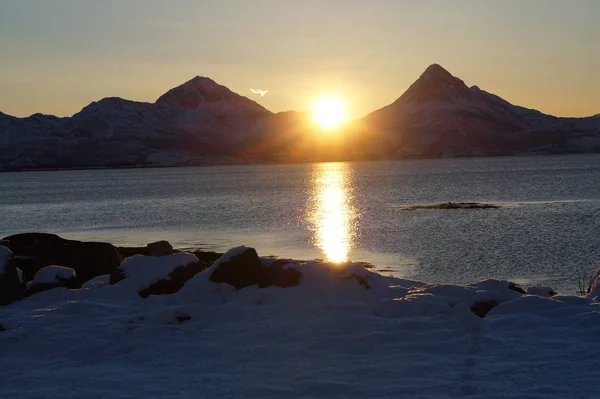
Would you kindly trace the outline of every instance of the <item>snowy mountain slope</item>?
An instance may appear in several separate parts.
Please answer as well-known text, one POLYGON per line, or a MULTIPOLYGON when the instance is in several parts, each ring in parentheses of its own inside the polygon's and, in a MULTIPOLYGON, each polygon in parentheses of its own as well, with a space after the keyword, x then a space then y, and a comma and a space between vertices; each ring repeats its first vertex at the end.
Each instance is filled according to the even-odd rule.
POLYGON ((270 116, 270 112, 251 100, 238 95, 206 78, 196 77, 162 96, 154 103, 135 102, 117 98, 108 98, 92 103, 70 118, 60 118, 37 114, 27 118, 16 118, 0 113, 0 168, 92 166, 147 165, 183 164, 205 156, 216 157, 225 156, 234 151, 256 130, 261 119, 270 116))
POLYGON ((534 150, 542 146, 557 152, 599 151, 600 145, 578 146, 576 141, 583 137, 600 138, 600 119, 595 117, 585 118, 560 118, 544 114, 538 111, 514 105, 495 95, 482 90, 476 86, 469 87, 461 80, 455 77, 439 65, 435 64, 427 68, 418 80, 395 102, 366 116, 364 124, 367 128, 377 131, 383 139, 391 143, 400 154, 411 155, 505 155, 534 150))

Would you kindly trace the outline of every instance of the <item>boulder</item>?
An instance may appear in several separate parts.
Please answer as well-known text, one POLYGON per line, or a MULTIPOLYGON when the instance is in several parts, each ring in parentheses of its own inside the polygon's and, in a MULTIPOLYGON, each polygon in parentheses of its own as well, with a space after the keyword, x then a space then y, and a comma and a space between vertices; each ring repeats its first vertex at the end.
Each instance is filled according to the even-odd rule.
POLYGON ((11 249, 16 257, 16 266, 24 272, 26 282, 32 280, 34 276, 41 268, 51 265, 61 265, 75 270, 80 281, 86 281, 98 276, 108 274, 119 266, 121 258, 115 247, 109 243, 97 242, 86 242, 64 239, 54 234, 38 233, 26 233, 7 237, 3 239, 7 247, 11 249))
POLYGON ((164 241, 159 241, 147 244, 147 256, 165 256, 173 254, 173 249, 172 245, 168 242, 163 240, 164 241))
POLYGON ((202 270, 206 269, 209 265, 201 261, 193 254, 183 252, 179 252, 174 254, 163 256, 152 256, 136 255, 124 260, 119 267, 110 276, 110 284, 113 285, 118 283, 125 288, 128 286, 137 291, 142 298, 146 298, 151 295, 171 294, 180 290, 185 284, 189 280, 202 270))
POLYGON ((28 296, 55 288, 62 287, 72 289, 78 289, 81 285, 77 277, 75 270, 61 266, 56 265, 52 265, 41 268, 35 275, 29 288, 26 293, 28 296))
POLYGON ((210 280, 216 283, 226 283, 231 285, 238 290, 250 286, 257 285, 261 288, 272 286, 287 287, 298 285, 300 281, 301 274, 298 270, 290 268, 284 269, 286 261, 274 262, 267 266, 263 266, 254 248, 238 247, 229 251, 216 261, 211 275, 210 280))
POLYGON ((0 306, 7 305, 23 298, 25 293, 25 288, 24 283, 20 280, 18 270, 16 264, 14 255, 10 249, 4 246, 0 246, 0 306))

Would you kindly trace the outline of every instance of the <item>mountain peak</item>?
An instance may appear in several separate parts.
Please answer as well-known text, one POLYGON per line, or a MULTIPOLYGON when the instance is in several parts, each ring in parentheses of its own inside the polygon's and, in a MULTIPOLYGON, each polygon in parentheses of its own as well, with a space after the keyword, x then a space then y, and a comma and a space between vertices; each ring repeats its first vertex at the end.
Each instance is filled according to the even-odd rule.
POLYGON ((465 95, 469 90, 462 80, 454 76, 444 68, 438 64, 432 64, 425 70, 417 81, 411 85, 409 89, 401 96, 399 100, 414 102, 425 102, 434 99, 439 99, 465 95))
POLYGON ((421 78, 425 78, 446 79, 450 79, 454 78, 452 74, 442 67, 441 65, 437 64, 433 64, 426 68, 426 69, 421 76, 421 78))
POLYGON ((270 112, 257 103, 232 91, 225 86, 219 84, 207 77, 199 76, 195 77, 180 85, 170 90, 157 99, 156 104, 163 107, 191 110, 205 109, 207 107, 212 109, 219 108, 222 110, 244 109, 246 113, 252 113, 257 115, 270 114, 270 112))

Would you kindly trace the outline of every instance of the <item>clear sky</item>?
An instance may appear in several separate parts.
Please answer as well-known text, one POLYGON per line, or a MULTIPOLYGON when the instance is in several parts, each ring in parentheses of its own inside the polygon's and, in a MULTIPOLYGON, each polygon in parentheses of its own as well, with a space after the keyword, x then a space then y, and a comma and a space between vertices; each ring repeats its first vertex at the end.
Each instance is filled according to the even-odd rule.
POLYGON ((315 96, 324 93, 337 95, 347 101, 352 117, 359 117, 391 102, 401 95, 429 64, 437 62, 470 85, 477 85, 514 103, 561 116, 584 116, 600 113, 600 0, 226 0, 0 0, 0 111, 17 116, 26 116, 36 112, 70 116, 92 101, 109 96, 152 102, 164 92, 198 75, 209 77, 237 92, 257 101, 272 111, 307 110, 315 96), (269 90, 264 97, 250 93, 250 88, 269 90))

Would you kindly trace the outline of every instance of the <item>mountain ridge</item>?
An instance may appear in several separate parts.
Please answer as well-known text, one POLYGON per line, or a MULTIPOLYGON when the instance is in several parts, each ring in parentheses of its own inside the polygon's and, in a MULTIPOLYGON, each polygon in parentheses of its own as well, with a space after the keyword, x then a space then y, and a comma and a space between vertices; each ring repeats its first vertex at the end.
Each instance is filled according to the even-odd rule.
POLYGON ((580 118, 557 117, 513 104, 476 86, 469 86, 438 64, 431 64, 403 94, 390 104, 372 112, 364 117, 348 122, 334 143, 319 136, 304 113, 294 111, 275 113, 207 77, 197 76, 162 94, 154 103, 127 100, 119 97, 109 97, 90 103, 71 117, 59 117, 37 113, 23 119, 0 113, 0 170, 65 167, 169 166, 212 163, 374 159, 392 159, 410 157, 478 156, 556 153, 600 152, 600 115, 580 118))

